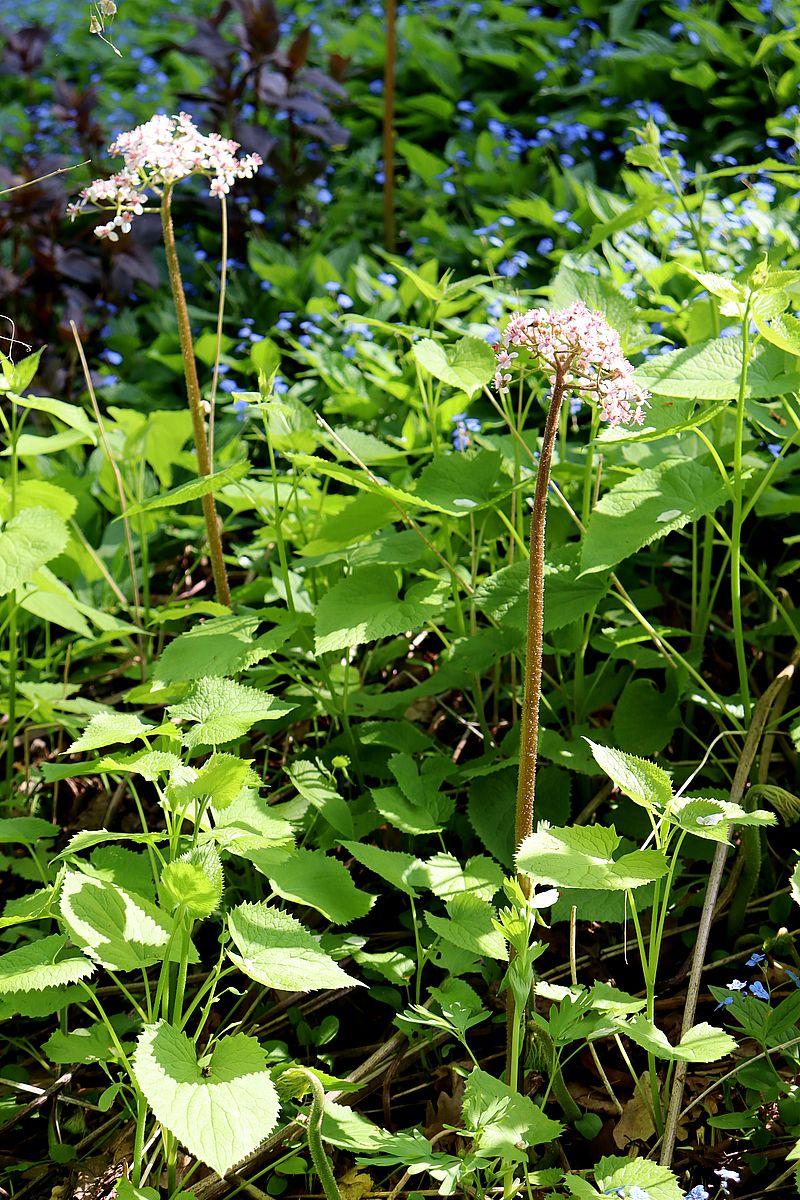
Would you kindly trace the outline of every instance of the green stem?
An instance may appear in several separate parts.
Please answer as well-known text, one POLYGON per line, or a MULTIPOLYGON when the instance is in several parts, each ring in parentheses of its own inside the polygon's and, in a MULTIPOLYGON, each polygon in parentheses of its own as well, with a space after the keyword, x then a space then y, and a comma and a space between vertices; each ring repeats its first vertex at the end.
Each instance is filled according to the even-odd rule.
POLYGON ((743 520, 744 486, 742 467, 745 406, 747 372, 750 352, 749 329, 749 299, 742 321, 742 365, 737 402, 733 473, 733 513, 731 535, 731 598, 732 618, 739 683, 745 723, 749 720, 750 708, 749 684, 744 639, 741 599, 741 540, 743 520))
POLYGON ((137 1093, 136 1102, 137 1106, 135 1132, 132 1165, 132 1180, 133 1186, 138 1188, 141 1183, 146 1122, 148 1111, 147 1101, 141 1094, 137 1093))
MULTIPOLYGON (((192 422, 199 476, 206 477, 212 474, 211 462, 187 305, 180 270, 171 215, 172 185, 166 185, 161 206, 162 226, 168 272, 177 321, 187 394, 192 422)), ((213 494, 209 491, 202 498, 212 568, 216 592, 220 602, 230 607, 231 603, 230 588, 225 565, 218 518, 213 494)))
POLYGON ((324 1149, 321 1130, 324 1110, 325 1096, 323 1085, 316 1074, 302 1065, 295 1068, 301 1072, 309 1083, 312 1094, 312 1103, 310 1109, 307 1130, 308 1143, 312 1162, 324 1191, 326 1200, 343 1200, 334 1176, 330 1161, 324 1149))

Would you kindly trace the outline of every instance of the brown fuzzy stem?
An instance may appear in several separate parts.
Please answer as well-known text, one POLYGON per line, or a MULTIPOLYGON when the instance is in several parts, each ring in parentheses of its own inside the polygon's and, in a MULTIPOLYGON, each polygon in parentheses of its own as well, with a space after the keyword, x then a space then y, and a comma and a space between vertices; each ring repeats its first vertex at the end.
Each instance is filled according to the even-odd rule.
MULTIPOLYGON (((565 389, 566 368, 559 366, 556 371, 539 460, 532 513, 530 554, 527 635, 518 784, 516 805, 515 842, 517 850, 523 840, 532 833, 533 825, 541 691, 544 597, 544 570, 546 511, 552 456, 565 389)), ((526 895, 531 891, 528 876, 520 875, 519 881, 526 895)))
MULTIPOLYGON (((162 225, 167 265, 176 316, 197 457, 198 473, 201 477, 211 475, 211 462, 188 312, 177 253, 171 215, 172 186, 167 186, 164 191, 161 209, 162 225)), ((231 594, 223 554, 219 521, 213 494, 209 492, 202 497, 202 502, 216 593, 220 602, 231 607, 231 594)))

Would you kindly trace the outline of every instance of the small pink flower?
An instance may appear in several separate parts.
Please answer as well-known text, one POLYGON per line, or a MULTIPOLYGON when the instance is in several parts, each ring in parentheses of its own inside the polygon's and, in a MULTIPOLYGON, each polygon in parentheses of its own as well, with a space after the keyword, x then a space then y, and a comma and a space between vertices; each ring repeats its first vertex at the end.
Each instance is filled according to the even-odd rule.
POLYGON ((506 392, 512 379, 511 360, 519 355, 508 351, 511 346, 527 350, 551 381, 558 375, 573 392, 593 394, 599 406, 601 419, 611 425, 626 424, 642 424, 649 393, 633 380, 633 366, 622 352, 619 336, 601 313, 589 310, 582 301, 577 301, 567 308, 551 312, 541 308, 517 314, 509 321, 495 350, 498 364, 494 385, 499 392, 506 392))
POLYGON ((113 211, 114 217, 110 223, 95 228, 99 237, 118 241, 118 232, 129 233, 133 217, 143 214, 149 201, 148 191, 159 198, 165 188, 191 175, 202 175, 210 180, 209 194, 222 199, 237 179, 252 178, 262 163, 260 156, 252 153, 237 159, 239 144, 216 133, 205 135, 198 130, 189 114, 182 113, 173 117, 158 115, 146 123, 120 135, 109 149, 110 153, 121 155, 124 160, 124 169, 108 179, 95 181, 81 192, 77 203, 69 205, 67 212, 72 219, 86 207, 113 211))

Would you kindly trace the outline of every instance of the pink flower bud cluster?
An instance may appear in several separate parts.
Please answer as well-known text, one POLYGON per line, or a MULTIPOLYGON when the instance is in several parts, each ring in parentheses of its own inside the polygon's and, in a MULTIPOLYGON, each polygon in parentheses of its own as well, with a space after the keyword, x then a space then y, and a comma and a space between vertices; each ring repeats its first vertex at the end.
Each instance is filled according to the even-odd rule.
POLYGON ((643 423, 649 393, 633 381, 633 366, 622 352, 619 336, 601 313, 589 310, 582 301, 577 301, 567 308, 552 312, 539 308, 515 315, 507 325, 495 350, 498 365, 494 383, 499 392, 507 392, 512 378, 513 360, 519 358, 519 350, 528 351, 552 382, 559 374, 569 391, 594 394, 600 407, 600 418, 611 425, 643 423))
POLYGON ((72 219, 86 207, 113 211, 114 215, 108 223, 95 227, 95 234, 115 242, 121 233, 129 232, 133 217, 142 213, 148 202, 148 190, 158 195, 167 187, 191 175, 201 175, 210 179, 209 194, 222 198, 237 179, 251 178, 262 164, 260 156, 253 153, 237 159, 238 143, 215 133, 204 135, 198 130, 189 114, 183 113, 174 117, 159 115, 131 131, 121 134, 109 148, 109 152, 124 157, 124 169, 109 179, 96 181, 81 191, 78 202, 67 208, 72 219))

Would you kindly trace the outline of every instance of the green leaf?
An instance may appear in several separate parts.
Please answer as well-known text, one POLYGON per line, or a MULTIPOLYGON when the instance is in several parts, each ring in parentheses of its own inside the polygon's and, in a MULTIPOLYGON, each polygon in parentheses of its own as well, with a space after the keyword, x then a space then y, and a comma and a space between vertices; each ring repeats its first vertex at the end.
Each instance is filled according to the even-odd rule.
POLYGON ((474 895, 487 902, 491 901, 503 883, 503 871, 490 857, 482 855, 470 858, 463 867, 453 855, 442 852, 427 860, 419 873, 419 882, 423 883, 440 898, 446 901, 462 894, 474 895))
MULTIPOLYGON (((156 1189, 148 1187, 135 1187, 128 1179, 121 1178, 117 1181, 114 1195, 117 1200, 159 1200, 159 1194, 156 1189)), ((191 1200, 191 1193, 180 1192, 176 1200, 191 1200)))
POLYGON ((160 877, 158 888, 161 904, 170 911, 181 908, 193 919, 206 919, 217 909, 221 901, 224 883, 222 865, 217 850, 212 842, 191 849, 165 866, 160 877))
POLYGON ((450 766, 443 759, 425 759, 421 770, 412 756, 404 753, 390 755, 389 764, 399 786, 372 789, 372 799, 379 813, 398 829, 411 834, 433 833, 441 830, 452 815, 455 805, 454 797, 440 791, 442 781, 450 766))
POLYGON ((437 619, 449 595, 449 586, 441 581, 424 581, 409 587, 403 600, 399 598, 396 574, 391 567, 359 568, 324 594, 317 605, 315 647, 317 653, 346 649, 371 641, 418 629, 428 620, 437 619))
POLYGON ((668 872, 668 864, 662 852, 651 850, 634 851, 614 860, 613 855, 621 840, 614 829, 596 826, 538 830, 523 841, 517 856, 518 869, 527 873, 539 883, 549 883, 559 887, 617 891, 633 889, 663 877, 668 872))
POLYGON ((678 263, 679 268, 688 274, 708 292, 718 298, 731 303, 743 304, 747 296, 747 289, 741 284, 725 276, 714 273, 694 270, 682 263, 678 263))
POLYGON ((51 509, 37 506, 23 509, 0 530, 0 596, 6 595, 29 580, 40 567, 63 552, 67 545, 68 533, 66 521, 51 509))
POLYGON ((639 1046, 665 1060, 693 1062, 713 1062, 731 1053, 736 1047, 736 1042, 728 1033, 704 1023, 694 1026, 676 1046, 672 1046, 663 1032, 659 1029, 641 1013, 621 1023, 621 1030, 639 1046))
POLYGON ((615 739, 639 754, 654 754, 664 749, 671 738, 680 721, 680 711, 675 701, 675 695, 667 691, 661 692, 654 681, 648 678, 633 678, 626 685, 614 708, 612 727, 615 739))
POLYGON ((600 1160, 595 1169, 595 1176, 598 1186, 604 1195, 615 1194, 618 1188, 623 1189, 622 1195, 627 1195, 632 1187, 637 1186, 648 1194, 651 1200, 682 1200, 684 1193, 673 1173, 667 1168, 643 1157, 632 1158, 624 1157, 607 1157, 600 1160))
MULTIPOLYGON (((653 357, 635 371, 635 381, 657 396, 712 400, 735 399, 739 391, 743 354, 743 343, 740 337, 716 339, 653 357)), ((798 390, 800 386, 800 370, 793 357, 770 345, 755 348, 748 370, 746 395, 750 398, 767 399, 798 390)))
POLYGON ((784 351, 795 356, 800 356, 800 320, 790 314, 780 314, 775 316, 768 322, 756 311, 753 316, 759 332, 772 344, 784 351))
POLYGON ((671 781, 666 772, 655 764, 611 747, 604 746, 585 738, 597 763, 613 782, 616 787, 636 803, 649 810, 664 810, 670 805, 673 795, 671 781))
MULTIPOLYGON (((173 937, 173 922, 167 915, 142 896, 131 893, 114 884, 73 871, 67 871, 62 886, 60 908, 62 919, 73 940, 91 959, 112 970, 139 970, 163 960, 169 950, 171 959, 178 961, 181 947, 173 937)), ((197 961, 197 954, 193 950, 189 961, 197 961)))
POLYGON ((95 968, 80 951, 68 946, 68 937, 56 934, 27 944, 0 956, 0 995, 23 992, 40 991, 46 988, 56 988, 86 978, 94 972, 95 968))
POLYGON ((137 739, 147 737, 155 727, 149 723, 142 721, 137 713, 98 713, 93 716, 81 736, 69 746, 66 752, 70 754, 102 748, 118 744, 129 744, 137 739))
POLYGON ((289 777, 300 795, 314 806, 337 834, 344 837, 352 837, 354 832, 352 812, 348 803, 339 793, 334 780, 318 763, 302 760, 292 764, 288 771, 289 777))
POLYGON ((190 802, 209 797, 216 810, 224 810, 237 798, 246 786, 258 788, 261 781, 252 768, 249 762, 234 755, 216 753, 211 755, 205 764, 197 771, 195 779, 189 782, 174 783, 170 785, 169 798, 172 803, 190 802))
POLYGON ((673 801, 666 815, 675 824, 701 838, 718 842, 729 842, 729 829, 731 825, 748 826, 769 826, 777 824, 777 817, 772 813, 762 810, 747 811, 739 805, 729 801, 712 798, 696 798, 684 797, 673 801))
POLYGON ((249 469, 249 461, 245 460, 210 475, 198 477, 185 483, 130 507, 127 511, 128 518, 145 512, 176 507, 202 497, 207 494, 214 493, 244 477, 249 469))
POLYGON ((42 346, 13 365, 7 357, 2 356, 3 371, 10 391, 20 395, 31 383, 36 373, 42 353, 46 347, 42 346))
POLYGON ((227 676, 236 674, 265 657, 269 651, 261 648, 253 635, 259 623, 258 617, 225 615, 210 619, 182 633, 167 646, 154 668, 153 677, 160 683, 195 680, 204 676, 227 676))
POLYGON ((715 469, 687 459, 661 462, 657 467, 642 470, 614 487, 602 497, 591 514, 583 542, 581 564, 584 573, 604 572, 645 546, 713 511, 724 503, 727 495, 724 483, 715 469))
POLYGON ((463 1119, 467 1128, 475 1131, 473 1153, 481 1159, 501 1159, 505 1162, 521 1162, 526 1160, 529 1147, 553 1142, 565 1131, 562 1124, 549 1118, 530 1098, 519 1094, 493 1075, 475 1067, 467 1078, 463 1098, 463 1119))
POLYGON ((463 337, 452 346, 446 348, 428 337, 414 344, 412 352, 417 363, 435 378, 461 391, 471 397, 490 381, 495 372, 496 362, 493 350, 485 341, 472 337, 463 337))
POLYGON ((59 826, 38 817, 13 817, 11 818, 0 818, 0 844, 13 844, 17 843, 34 844, 40 839, 53 838, 61 831, 59 826))
POLYGON ((0 930, 12 927, 25 922, 54 916, 52 909, 56 894, 56 886, 40 888, 33 892, 7 901, 0 917, 0 930))
POLYGON ((268 1069, 266 1055, 255 1039, 241 1033, 221 1038, 215 1043, 211 1054, 198 1061, 194 1044, 187 1035, 165 1022, 144 1026, 132 1059, 136 1080, 157 1120, 168 1130, 197 1158, 221 1175, 259 1146, 275 1127, 279 1113, 278 1097, 268 1069))
POLYGON ((238 954, 228 950, 228 957, 249 977, 266 986, 285 991, 333 990, 361 986, 322 950, 316 939, 292 916, 265 903, 242 903, 228 914, 228 927, 238 954))
POLYGON ((221 677, 202 677, 194 682, 185 700, 168 708, 169 717, 191 722, 193 727, 183 732, 183 743, 190 748, 203 745, 215 746, 243 736, 259 721, 280 719, 297 707, 279 700, 267 693, 221 677))
POLYGON ((489 957, 504 962, 508 956, 505 940, 494 924, 495 911, 490 903, 474 895, 463 893, 453 897, 446 905, 448 915, 447 919, 426 912, 426 922, 435 933, 446 941, 472 954, 489 957))
POLYGON ((114 1061, 118 1055, 107 1028, 99 1022, 87 1028, 78 1028, 67 1033, 57 1030, 43 1043, 42 1048, 51 1061, 60 1065, 114 1061))
POLYGON ((315 908, 335 924, 345 925, 367 914, 376 898, 358 889, 342 863, 317 851, 298 849, 284 862, 269 868, 269 880, 275 892, 283 898, 315 908))
POLYGON ((792 898, 797 904, 800 904, 800 862, 795 867, 790 877, 790 890, 792 898))
POLYGON ((496 498, 496 486, 500 475, 501 455, 492 451, 482 450, 468 457, 460 454, 443 455, 436 458, 424 468, 419 478, 415 494, 420 499, 442 511, 454 516, 463 516, 492 504, 496 498))
POLYGON ((386 850, 369 844, 343 840, 342 845, 357 861, 379 876, 398 890, 412 897, 416 897, 422 882, 421 874, 423 867, 422 861, 409 854, 386 850))

